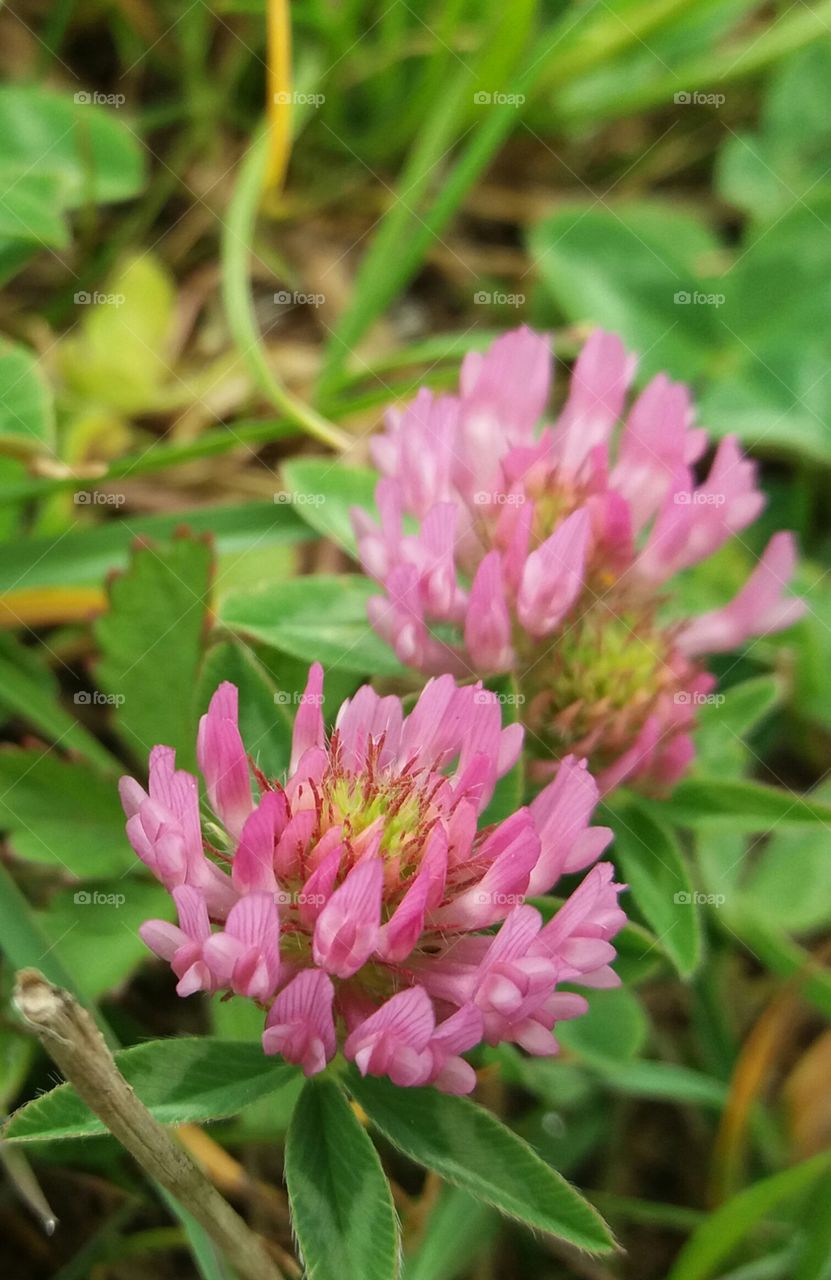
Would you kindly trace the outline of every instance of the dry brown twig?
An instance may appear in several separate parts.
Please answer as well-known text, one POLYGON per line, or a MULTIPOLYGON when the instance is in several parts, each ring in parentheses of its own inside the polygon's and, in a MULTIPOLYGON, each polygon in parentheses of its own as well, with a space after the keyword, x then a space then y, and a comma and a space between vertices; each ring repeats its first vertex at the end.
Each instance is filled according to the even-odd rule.
POLYGON ((283 1280, 262 1241, 211 1184, 203 1171, 172 1135, 150 1114, 121 1074, 93 1018, 68 992, 49 983, 39 971, 27 968, 18 973, 13 1003, 77 1093, 144 1170, 175 1198, 201 1225, 244 1280, 283 1280))

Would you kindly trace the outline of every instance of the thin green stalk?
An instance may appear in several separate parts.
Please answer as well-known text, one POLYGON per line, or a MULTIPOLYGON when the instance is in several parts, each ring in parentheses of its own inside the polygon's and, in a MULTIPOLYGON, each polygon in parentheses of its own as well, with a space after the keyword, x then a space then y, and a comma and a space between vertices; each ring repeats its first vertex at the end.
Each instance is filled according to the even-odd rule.
MULTIPOLYGON (((372 324, 416 272, 431 242, 438 237, 468 190, 516 122, 518 106, 525 100, 522 88, 518 101, 491 102, 492 95, 511 85, 537 16, 536 0, 516 0, 510 9, 499 9, 474 56, 454 61, 459 64, 443 93, 435 95, 434 106, 416 136, 397 184, 396 196, 360 266, 350 305, 331 341, 320 389, 328 391, 338 371, 372 324), (473 138, 455 164, 445 157, 469 131, 473 138), (471 153, 477 158, 471 166, 465 162, 471 153), (480 156, 478 139, 485 139, 480 156)), ((529 74, 534 79, 542 58, 533 60, 529 74)), ((529 56, 539 47, 534 41, 529 56)))
MULTIPOLYGON (((510 103, 489 106, 487 118, 477 129, 446 176, 431 206, 420 215, 412 213, 430 179, 430 171, 440 153, 438 142, 446 140, 440 125, 429 149, 422 143, 418 150, 421 175, 412 189, 406 183, 412 164, 399 185, 406 197, 397 201, 386 216, 361 266, 355 287, 353 304, 346 313, 334 338, 321 387, 329 391, 346 357, 404 286, 416 273, 431 242, 440 236, 473 184, 485 169, 516 123, 518 109, 510 103)), ((527 95, 541 72, 542 64, 537 61, 511 88, 511 94, 527 95)), ((469 92, 467 79, 460 79, 455 88, 455 95, 461 97, 469 92)))
MULTIPOLYGON (((689 13, 690 0, 652 0, 629 9, 624 23, 618 14, 605 6, 598 6, 598 19, 594 22, 588 17, 576 23, 573 6, 569 7, 561 20, 546 36, 552 54, 546 61, 545 71, 540 81, 539 90, 555 92, 564 85, 609 62, 621 53, 635 45, 643 43, 644 38, 664 26, 675 15, 689 13)), ((697 0, 698 11, 720 4, 723 0, 697 0)))
POLYGON ((184 96, 190 118, 195 122, 210 116, 218 108, 218 100, 213 85, 208 61, 212 35, 212 15, 208 5, 201 4, 185 9, 176 27, 182 62, 184 96))
MULTIPOLYGON (((0 508, 26 501, 45 499, 53 494, 82 488, 95 489, 125 479, 156 472, 227 453, 243 445, 265 444, 297 435, 297 426, 286 420, 269 419, 234 423, 233 429, 221 428, 207 431, 196 440, 183 444, 150 444, 139 451, 111 462, 102 473, 92 477, 70 475, 54 477, 32 477, 0 487, 0 508)), ((486 349, 497 333, 478 331, 455 338, 437 337, 402 352, 393 353, 354 372, 341 374, 338 379, 338 389, 357 388, 374 379, 376 384, 369 389, 325 404, 327 411, 339 418, 413 395, 420 385, 442 388, 454 384, 457 378, 456 369, 433 367, 425 374, 405 379, 379 379, 378 374, 387 375, 423 363, 435 366, 448 361, 456 362, 468 351, 486 349)), ((564 348, 558 345, 558 353, 563 354, 564 348)), ((566 350, 573 355, 573 344, 566 350)))
POLYGON ((226 312, 232 335, 258 386, 276 408, 309 435, 331 448, 342 451, 350 446, 350 437, 283 386, 269 365, 257 323, 249 281, 249 260, 267 160, 269 139, 267 132, 261 129, 242 162, 223 228, 221 247, 222 286, 226 312))
MULTIPOLYGON (((499 334, 498 330, 477 329, 471 332, 437 335, 401 350, 389 352, 353 371, 342 371, 334 380, 332 389, 339 394, 325 403, 326 410, 336 419, 413 394, 419 384, 440 388, 457 379, 456 366, 469 351, 485 351, 499 334), (421 365, 430 366, 426 372, 418 374, 416 382, 388 377, 421 365), (440 366, 449 362, 454 366, 449 373, 440 366), (358 390, 366 383, 376 383, 367 390, 358 390), (341 393, 348 391, 354 393, 345 399, 341 393)), ((33 477, 0 488, 0 506, 44 498, 54 493, 86 487, 97 488, 120 480, 156 472, 227 453, 238 447, 272 443, 296 435, 296 426, 287 420, 268 419, 239 422, 204 432, 198 439, 184 443, 151 443, 138 452, 113 460, 103 473, 94 477, 33 477)), ((568 358, 578 354, 579 342, 565 329, 554 336, 554 346, 559 356, 568 358)))
POLYGON ((831 21, 831 0, 826 0, 817 9, 798 6, 792 17, 784 17, 760 36, 733 42, 732 46, 710 52, 683 63, 665 76, 644 82, 633 76, 628 93, 616 79, 614 89, 605 97, 571 106, 554 101, 553 106, 557 120, 571 124, 597 123, 607 118, 631 115, 672 102, 673 93, 693 87, 701 91, 742 81, 808 44, 827 35, 831 21))
POLYGON ((117 481, 155 472, 228 452, 242 445, 264 444, 293 435, 294 429, 290 423, 271 420, 237 423, 232 431, 222 428, 206 432, 196 440, 185 444, 151 444, 135 454, 130 454, 111 462, 103 473, 94 477, 81 477, 73 475, 54 477, 35 477, 5 486, 0 491, 0 507, 18 502, 45 498, 51 494, 85 488, 97 488, 117 481))
MULTIPOLYGON (((468 332, 436 335, 413 344, 403 349, 394 350, 362 363, 358 368, 340 371, 331 378, 331 393, 338 393, 379 377, 422 365, 430 366, 420 380, 430 383, 436 374, 436 366, 449 361, 457 365, 468 351, 485 351, 499 335, 500 330, 485 330, 477 328, 468 332)), ((562 349, 558 344, 557 349, 560 353, 562 349)))
MULTIPOLYGON (((93 477, 66 476, 50 477, 33 477, 5 484, 0 489, 0 509, 22 502, 45 499, 54 494, 81 489, 97 489, 118 481, 156 472, 227 453, 243 445, 267 444, 297 434, 297 426, 287 421, 267 420, 235 424, 233 431, 221 428, 206 432, 196 440, 185 444, 155 444, 113 462, 102 472, 93 477)), ((338 402, 338 416, 345 416, 412 395, 425 382, 436 389, 453 384, 457 373, 445 369, 432 371, 429 377, 387 382, 338 402)), ((371 376, 365 368, 358 379, 353 375, 351 382, 363 382, 371 376)), ((463 349, 478 349, 472 345, 463 349)))
POLYGON ((653 1201, 601 1191, 585 1191, 587 1197, 604 1217, 637 1224, 653 1224, 687 1232, 699 1225, 707 1216, 706 1211, 669 1203, 653 1201))
POLYGON ((435 29, 436 49, 432 56, 426 60, 414 90, 402 104, 399 111, 398 131, 402 138, 412 137, 420 130, 422 122, 443 90, 444 82, 455 56, 454 49, 467 5, 465 0, 447 0, 441 9, 435 29))

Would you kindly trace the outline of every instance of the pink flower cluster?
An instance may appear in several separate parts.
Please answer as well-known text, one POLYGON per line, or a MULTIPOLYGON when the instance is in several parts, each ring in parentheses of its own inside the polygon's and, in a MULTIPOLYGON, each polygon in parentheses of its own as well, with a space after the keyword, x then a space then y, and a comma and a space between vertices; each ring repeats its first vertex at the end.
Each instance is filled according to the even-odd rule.
POLYGON ((610 863, 596 863, 612 833, 588 825, 598 790, 584 765, 569 759, 535 800, 497 824, 478 829, 497 782, 514 766, 523 744, 521 726, 502 727, 498 699, 479 685, 460 687, 449 674, 430 681, 406 718, 400 700, 365 687, 342 706, 329 741, 324 735, 322 668, 312 667, 294 727, 290 775, 284 785, 265 777, 246 754, 237 723, 237 689, 221 684, 199 726, 198 759, 215 821, 201 834, 198 780, 175 766, 174 751, 159 745, 151 752, 148 791, 128 777, 119 784, 129 838, 138 856, 173 895, 179 924, 150 920, 140 930, 146 945, 172 965, 180 994, 225 991, 255 1000, 267 1011, 262 1046, 313 1073, 320 1072, 340 1046, 363 1074, 386 1075, 399 1085, 434 1084, 447 1092, 469 1092, 476 1082, 473 1069, 460 1055, 480 1042, 514 1041, 535 1055, 555 1053, 554 1024, 585 1011, 584 997, 559 989, 564 982, 603 987, 614 983, 612 938, 624 922, 610 863), (547 924, 525 896, 547 892, 561 873, 589 872, 547 924))
POLYGON ((389 411, 386 432, 373 441, 373 456, 383 476, 376 489, 380 526, 363 510, 352 511, 363 565, 387 593, 370 602, 370 620, 404 663, 429 673, 516 673, 525 697, 524 720, 533 733, 528 746, 550 762, 572 752, 589 759, 603 790, 636 776, 642 785, 661 788, 677 780, 691 760, 695 706, 714 684, 698 659, 790 625, 802 614, 803 603, 784 594, 796 558, 791 534, 776 534, 741 592, 723 608, 680 622, 666 606, 666 583, 673 575, 709 556, 756 518, 763 505, 753 467, 730 436, 719 443, 705 480, 697 484, 693 469, 710 445, 706 432, 693 426, 688 389, 659 374, 625 412, 626 397, 636 364, 616 336, 598 330, 589 338, 577 360, 565 405, 555 425, 536 430, 549 398, 551 361, 548 340, 523 327, 496 340, 486 355, 469 354, 462 363, 460 395, 436 397, 424 388, 405 409, 389 411))

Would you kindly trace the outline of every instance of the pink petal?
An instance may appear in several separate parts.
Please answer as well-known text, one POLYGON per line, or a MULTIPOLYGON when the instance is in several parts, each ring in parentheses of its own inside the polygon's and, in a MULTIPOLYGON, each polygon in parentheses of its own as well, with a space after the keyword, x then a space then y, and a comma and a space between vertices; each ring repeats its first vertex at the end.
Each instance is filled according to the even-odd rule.
POLYGON ((234 858, 232 869, 232 880, 237 892, 246 893, 257 891, 274 892, 277 886, 274 870, 275 847, 278 834, 284 829, 288 816, 288 810, 284 795, 278 792, 268 791, 262 797, 257 807, 246 819, 234 858))
POLYGON ((423 517, 434 503, 449 498, 451 489, 451 470, 456 453, 455 446, 460 406, 458 400, 445 396, 437 398, 426 388, 421 388, 413 400, 403 411, 392 410, 387 414, 388 434, 374 437, 370 444, 372 456, 381 471, 393 478, 403 507, 419 518, 423 517))
POLYGON ((381 1032, 392 1033, 403 1042, 419 1050, 426 1046, 435 1028, 435 1017, 431 1001, 422 987, 409 987, 395 994, 355 1028, 348 1038, 345 1046, 347 1055, 351 1057, 353 1046, 381 1032))
POLYGON ((486 354, 468 353, 461 365, 460 384, 465 422, 465 439, 467 447, 472 450, 490 442, 490 424, 498 439, 505 438, 513 441, 530 439, 547 402, 550 384, 551 358, 548 339, 523 326, 496 339, 486 354))
POLYGON ((578 869, 579 858, 573 861, 570 856, 578 838, 585 830, 598 799, 598 787, 583 761, 569 755, 559 765, 556 776, 533 801, 530 807, 540 839, 541 847, 540 857, 531 874, 528 889, 529 894, 543 893, 549 890, 562 873, 578 869))
POLYGON ((381 927, 377 951, 380 957, 390 963, 400 963, 412 952, 422 932, 426 911, 438 906, 443 895, 447 870, 447 836, 441 826, 435 826, 431 834, 420 869, 388 921, 381 927))
POLYGON ((274 949, 275 958, 279 928, 278 914, 273 895, 269 893, 249 893, 238 901, 230 911, 225 926, 226 933, 247 945, 255 945, 266 951, 274 949))
POLYGON ((381 900, 383 884, 383 861, 376 856, 364 860, 353 867, 342 884, 334 893, 318 917, 315 927, 313 942, 313 951, 315 963, 338 977, 349 978, 369 959, 377 944, 380 926, 381 900))
POLYGON ((619 337, 596 329, 586 341, 574 366, 568 399, 558 421, 554 438, 555 449, 564 472, 569 476, 575 475, 593 450, 608 441, 612 430, 622 413, 625 395, 634 370, 634 358, 627 355, 619 337))
POLYGON ((274 868, 278 881, 283 881, 295 875, 300 868, 306 851, 317 824, 317 815, 314 809, 303 809, 291 817, 277 843, 274 858, 274 868))
POLYGON ((303 752, 295 769, 285 783, 285 794, 291 810, 314 807, 315 803, 315 790, 329 766, 329 753, 324 747, 312 746, 303 752))
POLYGON ((795 568, 797 555, 795 541, 791 533, 781 532, 773 536, 753 573, 745 585, 728 605, 695 618, 684 628, 679 637, 679 644, 684 654, 695 655, 705 652, 722 652, 735 648, 754 635, 766 635, 789 627, 803 616, 807 607, 804 601, 784 594, 795 568))
POLYGON ((368 605, 370 620, 379 630, 383 620, 387 621, 386 635, 400 661, 406 665, 420 666, 425 658, 428 646, 428 638, 420 595, 417 569, 411 564, 400 564, 392 570, 385 583, 388 600, 376 605, 374 600, 370 600, 368 605))
POLYGON ((301 892, 301 899, 298 905, 300 918, 303 924, 308 928, 314 924, 332 894, 345 850, 344 842, 340 839, 322 858, 306 881, 301 892))
POLYGON ((435 1017, 430 999, 421 987, 411 987, 397 993, 353 1030, 347 1038, 344 1048, 345 1056, 356 1063, 362 1075, 388 1075, 396 1084, 405 1087, 426 1083, 434 1062, 427 1046, 435 1025, 435 1017))
POLYGON ((548 956, 563 967, 562 980, 577 980, 588 985, 606 985, 617 980, 607 969, 608 961, 614 956, 609 941, 625 923, 626 918, 618 904, 618 896, 624 886, 613 883, 614 868, 608 863, 600 863, 593 868, 548 924, 544 926, 531 948, 532 954, 548 956))
POLYGON ((464 800, 473 805, 477 816, 484 812, 492 797, 498 777, 496 763, 493 757, 485 754, 480 754, 473 757, 465 766, 463 770, 457 771, 453 783, 454 802, 464 800))
POLYGON ((520 622, 535 636, 540 637, 551 632, 575 602, 583 587, 585 564, 591 530, 590 513, 584 508, 579 508, 564 520, 543 544, 529 555, 523 574, 517 605, 520 622))
POLYGON ((195 960, 182 974, 176 988, 177 994, 183 998, 202 990, 210 992, 214 989, 213 977, 209 968, 203 960, 195 960))
POLYGON ((481 1042, 483 1035, 483 1025, 481 1011, 474 1004, 466 1004, 438 1026, 428 1045, 433 1058, 433 1064, 430 1080, 441 1091, 454 1094, 465 1094, 471 1092, 477 1082, 474 1069, 457 1055, 481 1042))
POLYGON ((655 526, 638 560, 638 567, 645 576, 660 579, 698 562, 716 551, 731 535, 741 531, 757 516, 764 504, 764 497, 756 487, 756 467, 752 461, 744 457, 735 438, 727 435, 720 443, 706 482, 696 489, 681 468, 658 517, 655 526))
POLYGON ((210 922, 204 896, 200 891, 188 885, 182 885, 172 890, 172 896, 177 908, 179 923, 182 930, 192 941, 203 942, 211 935, 210 922))
POLYGON ((269 1012, 263 1037, 263 1049, 266 1054, 280 1054, 287 1061, 301 1065, 307 1076, 320 1072, 336 1053, 336 1035, 332 1011, 334 988, 328 976, 318 969, 306 969, 297 974, 277 996, 269 1012))
POLYGON ((190 864, 202 858, 202 847, 198 787, 196 779, 188 772, 175 770, 175 753, 172 748, 157 746, 151 750, 149 764, 149 791, 152 802, 162 807, 175 818, 182 833, 187 859, 190 864))
POLYGON ((238 939, 223 932, 216 932, 207 939, 202 950, 202 958, 211 973, 212 987, 217 989, 234 987, 234 970, 237 963, 247 950, 238 939))
POLYGON ((125 815, 128 819, 138 814, 141 805, 147 798, 147 793, 136 780, 128 776, 124 776, 119 779, 118 786, 119 796, 125 815))
POLYGON ((448 863, 451 867, 468 860, 478 824, 479 807, 466 796, 454 804, 453 811, 446 826, 448 841, 448 863))
POLYGON ((306 687, 301 697, 293 728, 290 772, 294 773, 303 754, 312 747, 324 747, 324 726, 322 713, 324 672, 321 664, 316 662, 309 669, 306 687))
POLYGON ((512 507, 506 507, 499 523, 499 545, 503 547, 502 566, 505 583, 512 596, 518 592, 528 555, 536 510, 536 504, 526 496, 524 501, 512 507), (505 536, 509 520, 511 525, 509 536, 505 536))
POLYGON ((432 1082, 441 1092, 461 1096, 471 1093, 476 1085, 476 1073, 471 1065, 458 1056, 451 1056, 444 1064, 432 1082))
POLYGON ((660 506, 685 462, 687 429, 691 419, 691 408, 688 390, 683 384, 671 382, 664 374, 658 374, 647 386, 635 403, 622 436, 618 462, 612 474, 612 483, 628 502, 632 513, 634 530, 638 530, 660 506))
POLYGON ((207 713, 200 720, 197 744, 199 765, 205 779, 211 806, 234 836, 239 836, 246 818, 253 808, 248 764, 237 721, 238 690, 229 682, 223 682, 214 693, 207 713))
POLYGON ((490 760, 496 777, 501 777, 513 767, 521 749, 523 734, 521 726, 514 724, 502 729, 502 708, 495 694, 478 684, 458 689, 458 706, 461 711, 463 727, 458 769, 464 770, 470 761, 481 755, 490 760))
POLYGON ((498 932, 489 945, 486 959, 483 963, 483 971, 496 965, 511 962, 525 955, 529 947, 539 933, 542 926, 542 918, 539 912, 532 906, 525 904, 514 908, 506 917, 498 932))
POLYGON ((528 1053, 534 1056, 552 1056, 557 1053, 559 1047, 555 1038, 549 1029, 536 1020, 530 1018, 514 1030, 515 1041, 528 1053))
POLYGON ((383 581, 400 555, 401 531, 401 504, 397 486, 392 480, 381 479, 376 487, 376 503, 381 518, 380 527, 360 508, 354 507, 350 509, 350 516, 358 544, 359 556, 366 573, 378 581, 383 581))
POLYGON ((498 672, 510 669, 515 658, 511 642, 511 621, 502 576, 500 553, 491 550, 478 566, 471 589, 465 621, 464 636, 466 645, 477 671, 498 672))
POLYGON ((430 509, 423 522, 419 542, 418 564, 420 579, 420 591, 426 608, 433 618, 449 619, 453 616, 458 593, 455 560, 456 527, 459 513, 458 507, 452 503, 438 503, 430 509))
POLYGON ((400 762, 405 765, 411 758, 419 765, 441 768, 458 753, 466 730, 464 701, 453 677, 447 673, 428 681, 421 692, 414 708, 403 723, 399 756, 400 762))
MULTIPOLYGON (((140 812, 132 815, 126 823, 126 833, 132 847, 139 858, 161 879, 155 845, 155 840, 148 835, 144 814, 140 812)), ((181 873, 178 878, 179 882, 183 881, 186 869, 184 857, 182 857, 181 873)), ((173 885, 165 884, 169 889, 173 885)))
POLYGON ((492 858, 491 864, 478 883, 460 894, 455 899, 434 912, 431 923, 469 929, 483 928, 503 918, 525 895, 531 870, 539 858, 540 844, 529 810, 521 810, 501 824, 482 846, 479 853, 483 861, 492 858))
POLYGON ((189 942, 187 934, 181 929, 169 922, 155 919, 151 919, 142 923, 139 927, 139 934, 147 946, 159 957, 169 962, 173 959, 176 951, 189 942))
POLYGON ((467 1003, 437 1026, 430 1040, 430 1048, 449 1054, 455 1054, 469 1050, 482 1040, 482 1020, 480 1010, 471 1003, 467 1003))
POLYGON ((377 743, 383 736, 384 746, 377 763, 384 769, 395 757, 398 750, 403 717, 400 697, 380 697, 368 684, 361 687, 351 699, 346 699, 339 710, 336 722, 344 765, 347 769, 358 771, 365 766, 367 746, 370 740, 377 743))

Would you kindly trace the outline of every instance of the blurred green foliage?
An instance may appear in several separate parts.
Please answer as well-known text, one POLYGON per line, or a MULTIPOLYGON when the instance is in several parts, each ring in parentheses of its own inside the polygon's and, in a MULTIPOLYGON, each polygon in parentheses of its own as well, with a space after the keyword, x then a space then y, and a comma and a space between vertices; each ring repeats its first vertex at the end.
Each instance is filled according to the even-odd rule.
MULTIPOLYGON (((758 1086, 734 1149, 727 1151, 756 1027, 781 1000, 794 1001, 782 1055, 759 1063, 764 1080, 786 1074, 831 1013, 831 976, 816 956, 831 923, 829 736, 831 729, 831 597, 827 579, 831 274, 831 4, 763 6, 750 0, 436 1, 420 6, 298 0, 292 6, 295 49, 294 153, 284 202, 259 208, 266 45, 263 0, 188 6, 57 5, 40 16, 32 57, 0 94, 0 276, 10 281, 0 348, 0 709, 10 746, 0 754, 0 821, 7 838, 0 911, 5 970, 38 961, 114 1014, 132 1045, 156 1033, 121 995, 147 976, 137 924, 171 907, 128 850, 113 780, 162 739, 191 764, 198 718, 220 679, 240 685, 244 735, 267 773, 286 769, 293 701, 313 658, 334 668, 326 693, 333 708, 365 678, 402 681, 400 664, 363 623, 370 584, 329 553, 314 577, 301 575, 317 536, 354 555, 349 505, 369 505, 375 477, 357 451, 341 463, 300 454, 305 421, 276 381, 304 343, 316 356, 301 380, 310 405, 342 430, 367 430, 385 402, 453 380, 461 356, 520 319, 555 328, 558 356, 571 358, 583 327, 602 323, 641 355, 639 378, 663 370, 693 384, 701 421, 717 436, 734 431, 761 462, 770 504, 762 526, 683 580, 683 601, 704 609, 741 582, 762 535, 795 526, 806 554, 799 577, 810 611, 795 630, 718 664, 725 703, 701 713, 696 770, 667 803, 616 795, 608 807, 632 921, 619 942, 624 989, 591 993, 589 1015, 563 1027, 563 1057, 546 1063, 502 1046, 477 1060, 492 1105, 556 1169, 580 1181, 632 1251, 597 1274, 675 1280, 829 1280, 828 1152, 802 1147, 782 1094, 758 1086), (292 249, 302 233, 325 242, 347 285, 322 318, 296 306, 280 329, 269 300, 275 282, 314 292, 314 254, 292 249), (522 256, 505 290, 529 299, 517 309, 473 304, 476 291, 504 280, 486 252, 495 248, 522 256), (93 894, 126 897, 111 913, 90 907, 93 894), (423 319, 410 341, 408 308, 423 319), (711 1180, 723 1201, 709 1212, 711 1180)), ((517 1227, 496 1246, 497 1215, 468 1192, 513 1213, 523 1168, 509 1137, 481 1135, 448 1111, 446 1126, 481 1144, 481 1183, 458 1171, 421 1113, 408 1117, 367 1087, 364 1107, 399 1145, 464 1188, 443 1187, 406 1244, 406 1280, 472 1275, 482 1249, 504 1260, 505 1275, 571 1276, 570 1265, 517 1227), (503 1177, 487 1167, 500 1149, 520 1162, 503 1177)), ((222 1140, 283 1142, 300 1092, 251 1049, 258 1032, 233 1000, 210 1015, 219 1040, 164 1040, 128 1050, 177 1122, 239 1115, 222 1140), (202 1094, 175 1092, 191 1058, 201 1064, 202 1094)), ((0 1027, 0 1080, 9 1103, 44 1081, 7 1027, 0 1027)), ((369 1195, 379 1187, 363 1129, 341 1110, 332 1122, 353 1152, 369 1195)), ((822 1088, 799 1100, 817 1134, 828 1123, 822 1088)), ((223 1274, 197 1239, 194 1265, 212 1280, 223 1274)), ((32 1103, 30 1123, 58 1108, 67 1092, 32 1103)), ((309 1092, 301 1104, 320 1122, 330 1102, 309 1092)), ((345 1244, 360 1258, 368 1243, 356 1228, 345 1244)), ((298 1153, 295 1177, 310 1177, 311 1153, 298 1153)))

